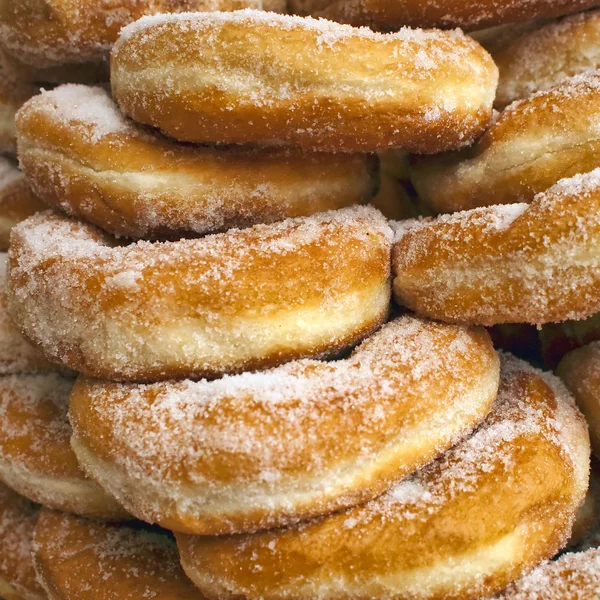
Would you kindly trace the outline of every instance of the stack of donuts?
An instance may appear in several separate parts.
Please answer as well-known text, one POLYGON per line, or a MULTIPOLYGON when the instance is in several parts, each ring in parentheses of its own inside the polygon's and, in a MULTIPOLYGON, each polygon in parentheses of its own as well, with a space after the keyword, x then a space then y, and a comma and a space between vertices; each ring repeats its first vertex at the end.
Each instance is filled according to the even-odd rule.
POLYGON ((600 16, 600 0, 436 0, 288 0, 0 0, 0 567, 0 598, 7 600, 342 600, 600 600, 600 462, 600 386, 600 16))

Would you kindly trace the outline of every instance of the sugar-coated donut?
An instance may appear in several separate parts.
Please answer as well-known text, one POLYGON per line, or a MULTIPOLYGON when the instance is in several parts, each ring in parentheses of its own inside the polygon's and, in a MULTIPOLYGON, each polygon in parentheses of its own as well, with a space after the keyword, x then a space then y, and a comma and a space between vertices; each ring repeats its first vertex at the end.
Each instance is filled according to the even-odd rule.
POLYGON ((33 501, 52 508, 85 515, 114 519, 127 517, 125 511, 97 485, 81 471, 70 445, 71 429, 67 416, 70 392, 73 385, 73 380, 54 373, 34 375, 16 375, 0 377, 0 480, 22 495, 33 501))
POLYGON ((502 323, 522 323, 539 324, 585 318, 600 311, 600 257, 596 250, 600 235, 600 168, 589 173, 561 180, 546 192, 538 194, 530 204, 497 205, 419 221, 413 220, 398 224, 393 256, 395 299, 401 304, 425 316, 448 322, 463 322, 490 326, 502 323))
POLYGON ((47 209, 47 205, 43 202, 32 192, 31 188, 22 172, 8 159, 0 157, 0 252, 4 252, 8 249, 10 232, 15 225, 38 211, 47 209))
POLYGON ((289 5, 292 11, 298 14, 309 14, 355 25, 365 25, 381 30, 395 30, 403 26, 452 28, 457 27, 472 30, 495 26, 506 23, 521 22, 541 18, 549 18, 584 10, 598 5, 597 0, 508 0, 502 3, 495 0, 440 0, 434 1, 408 0, 289 0, 289 5))
POLYGON ((32 545, 34 531, 40 508, 0 483, 0 551, 0 596, 5 600, 46 600, 44 592, 37 580, 32 557, 32 545))
POLYGON ((497 67, 480 45, 459 32, 405 30, 388 35, 321 20, 247 10, 230 13, 196 13, 147 17, 123 29, 111 56, 111 80, 114 97, 124 112, 141 123, 152 125, 178 140, 197 142, 281 144, 334 152, 367 152, 398 146, 415 152, 432 153, 456 148, 470 142, 489 122, 497 80, 497 67))
POLYGON ((196 378, 271 366, 306 356, 332 356, 354 344, 379 326, 387 315, 390 297, 390 257, 392 237, 388 223, 377 209, 360 206, 196 239, 161 243, 140 242, 123 246, 91 226, 49 213, 39 213, 17 226, 11 234, 10 265, 7 289, 11 314, 26 336, 51 359, 90 376, 116 380, 147 381, 190 376, 196 378))
POLYGON ((471 600, 494 594, 542 560, 551 557, 566 541, 588 485, 589 443, 585 423, 565 389, 553 375, 546 375, 510 356, 503 363, 500 392, 490 415, 474 434, 410 478, 396 485, 385 496, 361 506, 290 528, 242 536, 201 537, 176 534, 185 571, 208 598, 284 599, 288 600, 352 599, 471 600))
POLYGON ((202 234, 332 210, 369 201, 376 188, 376 159, 371 155, 310 153, 274 148, 262 150, 184 146, 153 133, 125 119, 103 88, 68 85, 36 96, 21 109, 17 118, 19 157, 22 168, 35 192, 50 204, 115 234, 139 238, 166 236, 178 239, 185 233, 202 234))
POLYGON ((600 549, 592 549, 585 552, 569 553, 565 554, 555 561, 545 561, 535 569, 512 585, 495 600, 591 600, 598 597, 600 586, 600 549))
MULTIPOLYGON (((0 5, 0 47, 27 65, 40 68, 99 60, 107 56, 122 27, 146 15, 164 12, 179 12, 187 10, 233 10, 248 7, 263 8, 263 0, 58 0, 1 0, 0 5)), ((283 5, 282 0, 265 0, 265 8, 279 10, 283 5)))
POLYGON ((568 80, 550 90, 538 93, 507 108, 476 143, 463 151, 431 157, 415 157, 412 163, 411 180, 419 195, 419 199, 437 213, 445 213, 485 206, 531 201, 536 194, 546 190, 560 179, 588 171, 600 166, 600 74, 585 74, 568 80))
POLYGON ((331 512, 369 500, 387 490, 392 483, 414 472, 474 429, 486 417, 498 390, 499 360, 484 329, 469 329, 427 322, 411 317, 402 317, 392 321, 360 345, 348 358, 336 362, 296 361, 265 372, 247 373, 209 382, 169 382, 150 385, 125 385, 80 378, 72 391, 70 414, 73 431, 72 445, 84 469, 138 518, 175 530, 198 534, 217 534, 243 532, 279 526, 331 512))
POLYGON ((42 509, 34 534, 34 562, 41 582, 52 600, 138 600, 147 599, 170 600, 205 600, 201 594, 186 577, 181 568, 175 542, 170 534, 156 528, 145 527, 138 523, 119 525, 95 522, 75 516, 42 509))
POLYGON ((600 312, 586 319, 581 320, 565 321, 553 324, 547 324, 542 327, 539 334, 540 335, 541 347, 545 364, 552 369, 556 368, 562 358, 569 352, 595 341, 600 340, 600 312))
POLYGON ((593 342, 567 354, 561 361, 557 368, 556 372, 565 383, 574 396, 589 425, 592 448, 596 456, 600 458, 600 342, 593 342))
POLYGON ((499 69, 500 77, 495 103, 495 107, 503 107, 518 99, 524 98, 535 92, 551 88, 567 77, 596 70, 600 67, 600 10, 592 10, 548 22, 544 20, 532 23, 515 25, 492 38, 490 33, 490 40, 482 39, 482 35, 487 38, 485 31, 476 37, 492 55, 499 69))
POLYGON ((56 367, 47 361, 40 351, 36 349, 24 339, 13 322, 8 310, 8 304, 5 292, 7 257, 6 253, 0 252, 0 376, 5 375, 24 373, 42 373, 56 370, 56 367))

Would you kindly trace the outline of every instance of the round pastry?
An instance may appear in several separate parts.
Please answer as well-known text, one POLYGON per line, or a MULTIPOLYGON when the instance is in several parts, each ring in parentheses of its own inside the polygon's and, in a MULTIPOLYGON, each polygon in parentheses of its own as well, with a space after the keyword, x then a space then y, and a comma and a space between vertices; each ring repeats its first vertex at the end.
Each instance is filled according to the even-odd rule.
POLYGON ((539 324, 585 318, 600 311, 600 258, 595 249, 600 236, 600 168, 589 173, 561 180, 547 191, 536 196, 531 204, 498 205, 432 218, 398 223, 393 258, 395 299, 401 304, 424 316, 448 322, 463 322, 489 326, 504 323, 522 323, 539 324))
POLYGON ((13 322, 8 310, 8 304, 5 292, 6 281, 7 254, 0 252, 0 376, 5 375, 23 373, 42 373, 56 370, 56 367, 50 364, 39 351, 29 344, 22 336, 13 322))
POLYGON ((585 422, 559 381, 510 356, 503 363, 499 395, 487 419, 472 436, 379 498, 361 506, 289 528, 241 536, 202 537, 176 534, 184 569, 201 591, 210 598, 284 599, 368 598, 372 599, 407 598, 423 600, 478 599, 496 593, 528 569, 554 554, 565 544, 588 485, 589 443, 585 422))
POLYGON ((552 369, 556 368, 562 358, 571 351, 595 341, 600 340, 600 313, 583 320, 571 321, 565 321, 560 323, 544 325, 540 331, 541 346, 545 364, 552 369))
POLYGON ((592 447, 596 456, 600 458, 600 342, 592 342, 592 343, 568 353, 561 361, 557 368, 556 372, 570 390, 589 424, 592 447))
POLYGON ((585 552, 563 554, 557 561, 545 561, 527 575, 512 585, 495 600, 588 600, 596 597, 600 588, 600 549, 592 549, 585 552))
POLYGON ((189 146, 172 142, 125 119, 104 89, 67 84, 35 97, 22 108, 17 117, 18 142, 20 163, 34 191, 48 203, 116 235, 132 237, 169 237, 177 239, 186 234, 201 234, 313 214, 369 201, 376 188, 376 158, 370 155, 310 153, 275 148, 262 150, 189 146))
POLYGON ((71 443, 83 468, 138 518, 175 530, 198 534, 217 534, 243 532, 278 526, 352 506, 381 494, 395 481, 409 475, 462 438, 485 418, 497 393, 499 364, 488 335, 483 329, 468 329, 422 321, 413 317, 402 317, 389 323, 362 344, 347 358, 334 363, 311 360, 295 361, 269 371, 230 376, 213 382, 170 382, 147 385, 123 385, 82 378, 75 385, 71 399, 70 418, 74 433, 71 443))
POLYGON ((474 145, 460 152, 431 157, 414 157, 411 178, 421 201, 439 214, 498 204, 530 202, 537 193, 544 191, 560 179, 591 170, 600 165, 600 74, 575 76, 550 90, 541 92, 508 107, 474 145))
POLYGON ((47 205, 34 195, 25 177, 13 163, 5 158, 0 157, 0 252, 5 252, 9 246, 9 238, 11 229, 18 223, 39 211, 47 209, 47 205))
POLYGON ((88 375, 114 380, 145 381, 187 377, 215 377, 226 373, 268 367, 306 356, 333 356, 356 343, 384 322, 389 308, 391 231, 384 217, 373 207, 355 207, 196 239, 173 242, 120 245, 94 227, 49 213, 38 213, 12 230, 7 292, 11 314, 26 336, 52 360, 88 375))
POLYGON ((0 545, 0 596, 5 600, 45 600, 46 596, 37 580, 31 555, 34 529, 39 513, 39 508, 28 500, 20 496, 0 483, 0 537, 2 541, 0 545))
POLYGON ((597 70, 600 66, 600 10, 592 10, 548 22, 544 20, 532 23, 513 26, 493 37, 483 31, 476 37, 492 55, 499 69, 500 77, 495 103, 498 108, 505 106, 518 99, 524 98, 537 91, 548 89, 568 77, 583 73, 597 70))
POLYGON ((181 568, 176 545, 171 535, 164 531, 134 523, 125 525, 100 523, 74 516, 42 509, 34 534, 34 562, 41 582, 52 600, 79 600, 83 599, 124 600, 158 599, 165 600, 205 600, 201 594, 186 577, 181 568))
MULTIPOLYGON (((263 0, 127 0, 52 0, 3 0, 0 4, 0 37, 2 48, 25 64, 38 68, 99 60, 107 56, 122 27, 146 15, 164 12, 179 12, 189 10, 233 10, 246 7, 263 8, 263 0)), ((267 9, 281 8, 282 0, 266 0, 267 9)))
POLYGON ((114 519, 127 517, 125 511, 98 486, 81 471, 70 445, 71 429, 67 416, 69 396, 74 381, 57 374, 52 373, 35 375, 16 375, 0 377, 0 480, 22 495, 33 501, 55 509, 91 516, 114 519))
POLYGON ((414 152, 432 153, 457 148, 470 142, 489 122, 497 80, 497 69, 488 54, 473 40, 459 32, 405 30, 387 35, 326 21, 247 10, 230 13, 203 13, 147 17, 123 29, 111 56, 111 79, 113 94, 121 109, 135 120, 156 127, 178 140, 197 142, 280 144, 333 152, 368 152, 398 146, 414 152))
POLYGON ((380 30, 396 30, 403 26, 452 28, 457 27, 470 30, 480 29, 508 23, 528 21, 532 19, 551 18, 583 10, 598 5, 596 0, 513 0, 505 2, 494 0, 438 0, 434 2, 425 2, 418 0, 289 0, 290 9, 297 14, 308 14, 354 25, 364 25, 380 30))

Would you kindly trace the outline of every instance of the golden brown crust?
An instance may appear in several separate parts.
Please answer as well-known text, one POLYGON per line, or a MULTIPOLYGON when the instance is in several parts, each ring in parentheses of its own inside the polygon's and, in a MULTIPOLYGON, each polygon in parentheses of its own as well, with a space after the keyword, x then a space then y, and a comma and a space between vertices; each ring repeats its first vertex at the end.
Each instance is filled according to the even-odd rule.
POLYGON ((376 159, 371 155, 310 153, 275 148, 262 150, 189 146, 176 143, 126 120, 103 88, 68 85, 36 96, 21 109, 17 119, 19 158, 22 167, 36 193, 51 205, 116 235, 138 238, 168 237, 172 239, 277 221, 290 217, 298 217, 368 202, 376 187, 376 159))
POLYGON ((536 94, 507 108, 474 145, 460 152, 431 157, 415 157, 412 164, 411 179, 422 201, 437 213, 447 213, 484 206, 531 201, 537 193, 543 192, 560 179, 589 171, 597 167, 600 160, 600 74, 589 74, 572 78, 550 90, 536 94))
POLYGON ((419 0, 289 0, 290 9, 297 14, 308 14, 354 25, 365 25, 381 30, 395 30, 403 26, 452 28, 457 27, 470 30, 485 28, 507 23, 528 21, 532 19, 557 17, 561 15, 577 12, 598 5, 596 0, 454 0, 423 1, 419 0))
POLYGON ((40 579, 52 600, 135 600, 156 598, 162 600, 203 600, 203 596, 186 577, 181 568, 177 549, 171 535, 164 531, 137 523, 122 525, 100 523, 65 514, 42 509, 35 531, 34 542, 34 561, 40 579))
POLYGON ((0 592, 5 600, 45 600, 43 589, 37 581, 31 554, 34 530, 38 518, 39 508, 28 500, 17 494, 0 482, 0 534, 2 542, 0 546, 0 592))
POLYGON ((562 180, 547 191, 536 196, 531 204, 497 205, 430 219, 400 223, 393 252, 394 290, 397 302, 422 315, 448 322, 462 322, 489 326, 504 323, 523 323, 538 324, 585 318, 600 311, 600 259, 596 250, 600 232, 600 168, 589 173, 562 180))
POLYGON ((489 121, 498 72, 486 51, 460 32, 408 31, 385 35, 326 21, 251 11, 147 17, 123 30, 111 56, 111 80, 114 97, 123 111, 137 121, 154 126, 178 140, 200 142, 282 144, 333 152, 369 152, 399 145, 415 152, 433 153, 462 146, 479 134, 489 121))
POLYGON ((556 370, 557 375, 563 380, 574 396, 581 410, 585 415, 589 425, 593 451, 597 457, 600 457, 600 342, 592 342, 591 344, 584 346, 569 353, 562 359, 556 370))
POLYGON ((297 361, 269 371, 228 377, 212 382, 170 382, 151 385, 126 385, 79 378, 71 397, 70 418, 75 432, 71 443, 84 469, 138 518, 172 529, 200 535, 245 532, 288 524, 344 508, 372 499, 446 450, 484 419, 497 393, 499 363, 487 333, 482 329, 468 329, 422 321, 413 317, 402 317, 389 323, 358 347, 349 358, 337 362, 297 361))
MULTIPOLYGON (((0 41, 5 50, 24 63, 37 68, 53 67, 70 63, 79 63, 99 60, 107 57, 113 44, 117 38, 121 28, 145 15, 168 12, 215 10, 234 10, 247 7, 262 8, 262 0, 69 0, 0 0, 0 41)), ((272 0, 268 4, 269 9, 282 9, 282 0, 272 0)))
POLYGON ((341 598, 366 599, 472 600, 494 594, 543 559, 551 557, 566 541, 588 485, 589 444, 585 422, 557 378, 543 374, 514 358, 504 360, 499 395, 487 420, 472 436, 380 498, 370 503, 289 529, 270 531, 252 535, 210 538, 176 534, 184 568, 202 592, 216 598, 260 598, 264 600, 341 598))
POLYGON ((376 209, 360 206, 196 239, 161 243, 140 242, 122 246, 92 226, 47 213, 38 213, 12 230, 8 292, 10 312, 28 339, 41 348, 49 358, 88 375, 111 380, 145 381, 187 377, 197 378, 272 366, 304 356, 332 356, 359 341, 384 322, 389 308, 391 231, 384 217, 376 209))
POLYGON ((69 395, 74 381, 55 374, 17 375, 0 377, 0 479, 21 494, 33 501, 55 509, 91 516, 114 519, 124 518, 128 515, 119 505, 81 471, 70 445, 71 429, 67 417, 69 395))

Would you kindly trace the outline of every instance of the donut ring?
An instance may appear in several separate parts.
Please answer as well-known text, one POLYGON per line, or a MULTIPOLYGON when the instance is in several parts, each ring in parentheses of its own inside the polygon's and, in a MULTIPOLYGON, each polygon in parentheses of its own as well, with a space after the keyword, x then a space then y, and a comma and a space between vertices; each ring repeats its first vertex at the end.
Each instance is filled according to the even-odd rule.
MULTIPOLYGON (((132 1, 114 0, 77 0, 66 2, 62 0, 5 0, 0 3, 0 40, 5 51, 29 66, 40 68, 99 60, 108 56, 121 28, 145 15, 167 12, 179 12, 187 10, 233 10, 246 7, 263 8, 262 0, 136 0, 132 1)), ((282 0, 271 0, 267 2, 269 8, 281 8, 282 0)))
POLYGON ((27 342, 22 336, 13 322, 8 310, 8 301, 5 293, 7 257, 6 253, 0 253, 0 376, 23 373, 43 373, 51 371, 56 371, 56 367, 48 362, 41 353, 27 342))
POLYGON ((498 596, 496 600, 582 600, 596 597, 600 588, 600 549, 591 549, 586 552, 570 553, 564 555, 555 561, 547 561, 543 563, 527 575, 515 583, 502 595, 498 596))
POLYGON ((551 18, 584 10, 596 6, 597 2, 593 0, 520 0, 501 3, 494 0, 442 0, 434 2, 425 2, 418 0, 355 0, 351 2, 347 0, 289 0, 290 9, 297 14, 309 14, 357 26, 364 25, 380 30, 396 30, 403 26, 452 28, 457 27, 469 30, 481 29, 507 23, 527 21, 540 18, 551 18))
POLYGON ((586 417, 590 430, 590 436, 593 450, 596 456, 600 458, 600 396, 599 392, 600 376, 600 342, 592 342, 592 343, 568 353, 561 361, 556 370, 557 375, 563 380, 574 396, 580 409, 586 417))
POLYGON ((2 541, 0 545, 0 595, 5 600, 46 600, 43 590, 37 580, 32 558, 32 546, 34 529, 39 513, 39 508, 26 499, 20 496, 0 483, 0 534, 2 541))
POLYGON ((15 225, 41 210, 47 209, 47 205, 34 195, 25 177, 12 162, 0 156, 0 251, 5 252, 9 246, 10 231, 15 225))
POLYGON ((264 223, 336 209, 368 201, 376 189, 376 159, 368 155, 311 154, 275 149, 256 151, 245 149, 183 146, 156 135, 126 120, 104 89, 69 85, 36 96, 19 111, 17 122, 20 163, 34 191, 48 203, 116 235, 132 237, 169 237, 178 239, 187 233, 201 234, 264 223))
POLYGON ((551 557, 567 540, 577 511, 588 486, 589 450, 586 424, 557 378, 543 374, 511 356, 503 363, 499 396, 484 424, 470 437, 378 499, 361 506, 291 528, 248 535, 211 538, 176 534, 184 571, 207 597, 222 598, 319 600, 327 598, 369 599, 472 600, 494 594, 543 559, 551 557))
POLYGON ((433 157, 414 158, 412 166, 411 179, 421 201, 439 214, 485 206, 531 201, 537 193, 543 192, 560 179, 592 170, 600 164, 600 115, 597 110, 600 100, 600 74, 589 74, 575 77, 548 91, 538 93, 506 109, 497 120, 473 146, 461 152, 433 157))
POLYGON ((574 321, 565 321, 560 323, 544 325, 540 331, 541 346, 545 364, 552 369, 556 368, 563 357, 568 353, 592 342, 600 340, 600 314, 596 314, 587 319, 574 321))
POLYGON ((355 207, 197 239, 153 244, 144 241, 121 247, 94 227, 49 213, 39 213, 16 227, 11 235, 10 270, 7 289, 10 312, 24 334, 52 360, 90 376, 114 380, 145 381, 188 377, 215 377, 222 374, 272 366, 304 356, 332 356, 360 341, 384 321, 389 308, 391 231, 381 213, 371 207, 355 207))
POLYGON ((549 89, 568 77, 597 70, 600 66, 600 10, 592 10, 548 22, 544 21, 511 27, 500 36, 501 40, 487 43, 480 35, 476 37, 492 55, 499 69, 500 77, 495 103, 496 107, 501 108, 516 100, 524 98, 537 91, 549 89))
POLYGON ((181 568, 177 549, 172 537, 166 532, 133 523, 127 526, 94 522, 74 516, 42 509, 35 531, 35 543, 34 562, 41 581, 49 596, 54 600, 140 600, 144 598, 158 598, 166 600, 204 600, 204 598, 186 577, 181 568))
POLYGON ((427 220, 399 223, 393 254, 394 290, 396 301, 422 315, 448 322, 462 322, 489 326, 504 323, 522 323, 539 324, 585 318, 600 311, 600 261, 595 250, 600 234, 600 168, 589 173, 562 180, 545 192, 537 195, 531 204, 502 205, 480 208, 427 220))
POLYGON ((124 518, 128 515, 119 505, 81 471, 70 445, 71 430, 67 416, 69 397, 73 381, 55 373, 35 375, 16 375, 0 377, 0 480, 20 494, 33 501, 55 509, 96 517, 114 519, 124 518))
POLYGON ((413 152, 432 153, 456 148, 470 142, 489 122, 498 73, 489 55, 473 40, 459 32, 407 31, 386 35, 325 21, 246 10, 229 13, 203 13, 147 17, 124 29, 111 55, 111 80, 114 98, 122 110, 136 121, 154 126, 181 141, 238 143, 281 144, 331 152, 369 152, 400 145, 413 152))
POLYGON ((303 359, 269 371, 232 376, 214 382, 172 382, 149 385, 127 385, 80 379, 73 389, 70 412, 74 433, 71 443, 84 469, 137 517, 174 530, 204 535, 244 532, 283 525, 342 509, 373 498, 447 449, 483 420, 497 394, 499 363, 487 333, 402 317, 388 324, 361 345, 346 359, 333 364, 303 359), (359 432, 352 440, 346 433, 352 430, 359 432))

